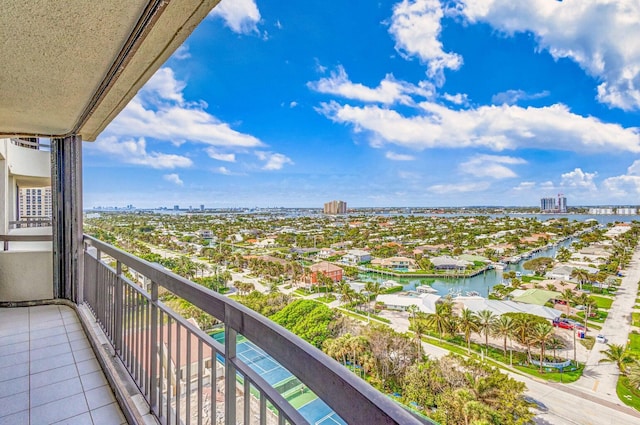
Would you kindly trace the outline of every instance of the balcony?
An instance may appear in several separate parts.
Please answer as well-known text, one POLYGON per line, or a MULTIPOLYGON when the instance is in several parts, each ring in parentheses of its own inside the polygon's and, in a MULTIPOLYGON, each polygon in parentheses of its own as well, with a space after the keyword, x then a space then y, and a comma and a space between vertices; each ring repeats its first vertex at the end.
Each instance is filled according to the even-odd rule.
POLYGON ((47 424, 51 423, 124 424, 126 420, 119 407, 91 347, 74 310, 69 306, 52 304, 30 307, 0 309, 0 407, 0 424, 47 424))
POLYGON ((131 0, 115 2, 29 2, 12 0, 4 3, 7 13, 0 14, 0 33, 7 42, 0 45, 5 83, 0 91, 0 136, 21 139, 0 144, 0 385, 0 423, 122 423, 193 424, 308 424, 311 420, 287 401, 293 390, 312 391, 323 416, 313 423, 388 424, 420 424, 416 418, 323 353, 255 312, 163 269, 82 234, 82 140, 93 142, 220 0, 131 0), (32 234, 48 227, 22 227, 16 203, 19 187, 52 186, 51 233, 32 234), (157 295, 167 290, 199 307, 220 321, 225 338, 216 340, 163 304, 157 295), (274 387, 262 366, 268 357, 271 366, 287 369, 294 388, 274 387), (129 272, 151 283, 149 293, 130 280, 129 272), (40 136, 52 138, 49 152, 33 141, 40 136), (240 355, 249 342, 256 355, 240 355))
POLYGON ((1 385, 0 400, 11 403, 0 417, 0 423, 53 423, 57 420, 102 423, 100 418, 108 418, 110 423, 122 423, 124 418, 131 423, 194 424, 333 424, 337 423, 414 424, 424 423, 319 350, 264 317, 229 299, 91 237, 84 236, 84 282, 82 286, 82 302, 77 305, 65 300, 50 300, 48 305, 0 309, 0 368, 0 381, 16 383, 15 390, 13 385, 1 385), (196 323, 178 315, 160 301, 157 294, 168 291, 192 303, 221 321, 224 337, 216 339, 199 329, 196 323), (296 410, 289 401, 300 390, 313 400, 313 408, 296 410), (126 277, 134 274, 150 282, 150 294, 126 277), (104 368, 106 380, 97 366, 104 368), (280 378, 273 378, 276 367, 280 378), (51 393, 52 388, 66 388, 51 393), (114 400, 122 404, 121 412, 114 400))

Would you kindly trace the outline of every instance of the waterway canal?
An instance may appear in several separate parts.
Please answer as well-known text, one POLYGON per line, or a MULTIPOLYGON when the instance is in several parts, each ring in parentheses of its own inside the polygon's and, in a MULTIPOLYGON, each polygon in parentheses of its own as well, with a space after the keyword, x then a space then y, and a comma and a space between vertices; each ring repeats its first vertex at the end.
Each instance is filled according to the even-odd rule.
MULTIPOLYGON (((464 295, 468 292, 474 291, 487 298, 487 296, 493 286, 502 282, 502 271, 492 269, 473 277, 467 278, 400 278, 387 276, 372 272, 363 273, 359 275, 359 281, 374 281, 382 283, 388 280, 392 280, 397 282, 402 285, 407 290, 412 290, 421 285, 429 285, 438 291, 439 295, 444 296, 448 294, 460 294, 464 295)), ((533 254, 532 258, 543 256, 553 257, 559 247, 563 246, 568 247, 575 239, 571 238, 559 243, 558 246, 551 246, 533 254)), ((521 272, 523 275, 532 273, 525 270, 522 265, 527 259, 513 264, 509 264, 505 271, 513 270, 521 272)))

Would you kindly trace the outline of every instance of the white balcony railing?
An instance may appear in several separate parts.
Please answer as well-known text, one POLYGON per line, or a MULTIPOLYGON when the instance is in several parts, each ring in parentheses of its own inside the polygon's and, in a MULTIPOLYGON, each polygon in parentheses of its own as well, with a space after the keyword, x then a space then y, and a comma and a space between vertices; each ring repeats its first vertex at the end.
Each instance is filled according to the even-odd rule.
POLYGON ((85 234, 84 298, 104 330, 115 350, 149 404, 152 412, 164 423, 197 424, 323 424, 419 424, 425 421, 416 417, 322 352, 275 323, 242 305, 153 264, 133 256, 85 234), (286 400, 291 392, 277 389, 267 381, 269 369, 281 367, 294 375, 290 378, 301 384, 298 388, 311 390, 324 403, 322 417, 314 419, 304 415, 286 400), (168 291, 200 308, 222 322, 224 327, 224 345, 170 309, 157 298, 160 291, 168 291), (128 269, 142 275, 151 283, 149 293, 129 280, 123 271, 128 269), (253 343, 252 356, 240 355, 238 336, 253 343), (268 367, 261 363, 267 356, 271 359, 268 367))

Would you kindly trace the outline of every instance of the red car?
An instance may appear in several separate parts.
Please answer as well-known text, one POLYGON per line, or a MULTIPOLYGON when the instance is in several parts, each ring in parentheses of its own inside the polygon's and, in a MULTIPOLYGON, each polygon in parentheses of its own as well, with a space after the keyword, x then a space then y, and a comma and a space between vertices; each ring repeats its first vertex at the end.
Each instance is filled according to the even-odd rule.
POLYGON ((585 326, 581 324, 574 321, 570 319, 559 318, 553 320, 553 326, 555 326, 564 329, 569 329, 571 330, 576 329, 581 330, 585 330, 585 326))
POLYGON ((558 327, 564 329, 573 329, 574 327, 575 326, 571 323, 563 321, 553 321, 553 326, 558 327))

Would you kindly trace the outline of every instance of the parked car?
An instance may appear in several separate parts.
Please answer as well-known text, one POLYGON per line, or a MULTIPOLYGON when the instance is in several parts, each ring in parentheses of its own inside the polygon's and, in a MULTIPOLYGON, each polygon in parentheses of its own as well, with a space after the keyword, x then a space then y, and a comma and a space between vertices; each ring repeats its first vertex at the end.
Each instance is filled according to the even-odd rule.
POLYGON ((585 326, 571 319, 563 318, 557 318, 553 320, 553 326, 555 326, 563 329, 567 329, 574 330, 572 329, 582 330, 586 330, 585 326))
POLYGON ((603 344, 607 343, 607 339, 604 335, 600 334, 596 336, 596 342, 599 343, 603 343, 603 344))
POLYGON ((564 329, 573 329, 574 327, 574 325, 570 323, 563 321, 558 321, 554 320, 553 322, 553 326, 558 327, 564 329))

